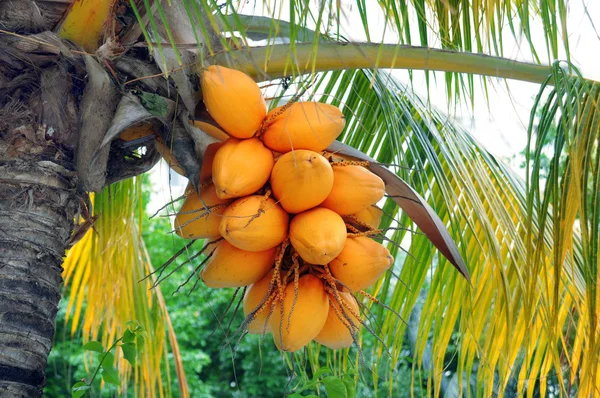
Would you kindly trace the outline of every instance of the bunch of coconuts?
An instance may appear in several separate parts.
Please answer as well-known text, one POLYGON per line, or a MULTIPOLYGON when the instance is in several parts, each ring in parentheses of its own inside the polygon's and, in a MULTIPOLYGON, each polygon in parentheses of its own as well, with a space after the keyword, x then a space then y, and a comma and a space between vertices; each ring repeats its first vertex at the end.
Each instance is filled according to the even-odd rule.
POLYGON ((250 77, 239 71, 210 65, 201 76, 203 98, 208 112, 230 137, 222 143, 211 144, 207 149, 202 167, 198 192, 188 188, 185 200, 175 219, 175 231, 185 239, 209 239, 210 251, 200 276, 207 286, 217 288, 246 286, 243 307, 246 318, 242 326, 252 333, 273 333, 274 342, 281 351, 300 350, 312 340, 333 349, 350 347, 363 323, 355 293, 362 291, 377 281, 393 263, 393 258, 385 247, 371 238, 381 233, 378 228, 382 211, 374 205, 383 198, 385 188, 382 180, 366 168, 367 164, 343 158, 324 151, 344 129, 345 121, 341 110, 329 104, 313 102, 292 102, 268 112, 260 89, 250 77))

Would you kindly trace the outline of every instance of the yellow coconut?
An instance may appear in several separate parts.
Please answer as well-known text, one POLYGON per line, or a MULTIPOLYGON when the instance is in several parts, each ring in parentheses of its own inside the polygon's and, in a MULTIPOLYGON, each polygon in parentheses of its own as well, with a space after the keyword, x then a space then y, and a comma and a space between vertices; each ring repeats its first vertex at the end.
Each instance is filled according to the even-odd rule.
POLYGON ((133 141, 142 138, 150 136, 155 134, 155 127, 151 123, 145 122, 141 122, 126 129, 119 134, 119 139, 126 141, 133 141))
POLYGON ((317 336, 322 329, 327 319, 329 310, 329 300, 321 280, 309 273, 299 278, 297 295, 296 296, 294 283, 290 283, 286 288, 283 303, 277 303, 270 319, 271 328, 276 346, 281 350, 292 352, 301 349, 317 336), (283 304, 283 318, 280 309, 283 304))
POLYGON ((236 200, 225 210, 219 229, 221 235, 230 243, 240 249, 248 251, 263 251, 274 247, 281 243, 287 236, 289 216, 271 197, 266 200, 260 195, 253 195, 236 200))
POLYGON ((328 263, 340 254, 345 245, 347 234, 345 223, 341 217, 333 211, 318 207, 299 214, 294 217, 290 225, 290 242, 302 259, 309 263, 323 265, 328 263))
POLYGON ((190 122, 196 127, 200 129, 210 136, 219 140, 220 141, 224 141, 231 137, 226 133, 217 127, 209 123, 198 120, 193 120, 195 121, 190 122))
POLYGON ((217 151, 214 157, 212 170, 213 174, 213 181, 217 189, 217 193, 221 199, 241 197, 253 194, 265 184, 269 178, 274 164, 274 160, 272 151, 265 147, 260 140, 255 138, 243 140, 231 138, 224 143, 217 151))
POLYGON ((383 214, 383 210, 375 205, 371 205, 364 208, 364 209, 360 210, 356 213, 352 214, 355 218, 364 223, 368 225, 374 229, 378 229, 381 222, 381 218, 383 214))
POLYGON ((155 146, 157 150, 170 168, 172 168, 174 171, 183 176, 187 176, 185 172, 176 158, 172 151, 162 141, 162 140, 157 137, 155 141, 155 146))
POLYGON ((319 205, 329 194, 333 185, 333 170, 328 161, 318 153, 307 150, 295 150, 279 157, 273 168, 270 180, 273 193, 283 208, 289 213, 299 213, 319 205))
POLYGON ((267 116, 267 120, 272 117, 262 137, 266 146, 276 151, 283 153, 298 149, 306 149, 319 152, 328 147, 341 133, 345 125, 345 119, 339 108, 328 104, 313 102, 296 102, 283 112, 281 107, 273 109, 267 116))
POLYGON ((243 139, 252 137, 258 129, 266 115, 266 105, 259 87, 250 77, 242 72, 220 66, 210 66, 201 74, 201 86, 204 103, 209 113, 222 128, 233 137, 243 139))
POLYGON ((273 266, 275 261, 276 249, 274 248, 258 252, 250 252, 238 249, 226 241, 222 241, 217 245, 208 261, 202 270, 201 277, 204 282, 208 287, 215 288, 238 287, 246 286, 256 282, 262 278, 273 266))
POLYGON ((224 143, 213 143, 208 145, 205 151, 203 160, 200 172, 199 183, 203 184, 209 181, 212 181, 212 167, 214 160, 215 155, 217 151, 224 143))
POLYGON ((180 210, 175 219, 174 228, 177 234, 184 238, 191 239, 210 238, 219 236, 219 227, 223 214, 226 209, 225 205, 231 201, 218 198, 213 184, 208 185, 200 188, 200 195, 196 194, 192 189, 187 196, 180 210), (212 209, 210 207, 219 205, 224 205, 220 208, 212 209))
POLYGON ((348 238, 342 252, 329 264, 330 270, 333 276, 354 292, 365 289, 373 284, 392 266, 394 259, 386 248, 378 242, 366 237, 359 237, 355 238, 348 238))
POLYGON ((351 293, 343 292, 338 292, 338 297, 333 293, 329 293, 329 310, 327 319, 323 328, 313 340, 329 348, 334 349, 346 348, 351 346, 354 340, 353 339, 352 333, 356 334, 361 324, 360 318, 354 316, 360 314, 358 304, 355 298, 351 293), (343 308, 339 305, 338 298, 343 301, 343 308), (352 322, 351 324, 348 319, 352 322))
MULTIPOLYGON (((243 305, 244 314, 247 318, 249 314, 258 309, 260 304, 265 298, 273 276, 273 270, 271 270, 262 278, 248 287, 244 296, 243 305)), ((260 313, 256 314, 254 320, 248 324, 248 332, 254 334, 260 334, 271 332, 270 322, 267 322, 268 315, 271 310, 272 304, 263 309, 260 313)), ((274 294, 276 287, 274 287, 271 294, 274 294)))
POLYGON ((385 186, 383 180, 379 177, 363 167, 350 165, 346 166, 337 166, 333 165, 334 179, 333 187, 329 195, 323 202, 321 206, 332 210, 341 215, 349 215, 357 212, 377 202, 382 199, 385 193, 385 186))

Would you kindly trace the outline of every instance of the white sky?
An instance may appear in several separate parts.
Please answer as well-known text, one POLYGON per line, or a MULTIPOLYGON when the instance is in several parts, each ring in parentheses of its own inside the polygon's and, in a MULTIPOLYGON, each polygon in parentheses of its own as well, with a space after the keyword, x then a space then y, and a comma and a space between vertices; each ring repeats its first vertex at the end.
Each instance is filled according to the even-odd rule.
MULTIPOLYGON (((431 80, 429 99, 432 105, 445 113, 450 113, 454 120, 461 124, 492 153, 506 159, 510 158, 525 148, 527 134, 526 130, 533 101, 540 85, 518 81, 488 80, 489 102, 486 102, 480 79, 475 79, 476 100, 474 109, 464 105, 449 111, 443 74, 437 72, 437 85, 431 80)), ((596 28, 600 30, 600 0, 568 0, 569 16, 567 23, 571 47, 571 59, 585 77, 600 81, 600 40, 590 20, 596 21, 596 28), (589 17, 584 14, 585 3, 589 17)), ((150 207, 156 208, 181 194, 187 181, 173 173, 169 188, 168 168, 162 161, 160 166, 154 168, 151 177, 155 186, 159 187, 150 207)), ((366 40, 354 1, 350 0, 342 0, 348 20, 342 22, 342 27, 350 27, 340 33, 354 41, 362 41, 366 40)), ((520 45, 512 36, 510 29, 506 26, 504 40, 505 57, 523 61, 531 61, 531 55, 527 44, 520 45)), ((368 9, 371 40, 381 42, 384 32, 384 18, 380 7, 372 0, 372 9, 368 9)), ((418 71, 413 73, 413 90, 426 100, 427 96, 424 73, 418 71)), ((544 39, 540 24, 533 23, 533 43, 540 43, 538 51, 543 48, 544 39)), ((249 14, 255 13, 260 10, 254 8, 250 2, 241 2, 247 5, 241 7, 239 12, 249 14)), ((408 71, 396 70, 392 73, 402 81, 409 83, 408 71)), ((385 42, 398 42, 395 33, 387 29, 385 36, 385 42)), ((286 19, 284 15, 288 12, 287 1, 277 1, 278 6, 283 9, 281 19, 286 19)), ((507 161, 516 171, 521 161, 517 160, 507 161)), ((430 40, 430 47, 439 47, 439 43, 430 40)), ((413 36, 418 37, 416 30, 413 36)))
MULTIPOLYGON (((461 124, 491 152, 503 158, 509 158, 525 149, 527 137, 527 126, 534 99, 539 89, 539 85, 520 81, 506 81, 499 79, 488 79, 489 102, 486 102, 481 79, 475 79, 475 109, 464 105, 456 109, 448 104, 443 73, 436 73, 439 84, 430 86, 429 97, 431 104, 461 124)), ((600 38, 589 19, 596 21, 596 28, 600 30, 600 0, 569 0, 567 28, 571 49, 571 59, 585 77, 600 81, 600 38), (585 16, 585 6, 589 15, 585 16)), ((388 28, 383 37, 385 21, 380 8, 373 2, 373 9, 370 13, 369 27, 372 41, 397 42, 397 35, 388 28)), ((521 61, 531 62, 533 58, 526 42, 521 43, 515 40, 507 25, 503 39, 505 57, 521 61)), ((413 90, 424 99, 428 98, 424 72, 415 71, 413 75, 413 90)), ((540 23, 533 23, 532 41, 537 44, 538 54, 543 61, 543 53, 539 52, 544 48, 543 28, 540 23)), ((358 27, 362 25, 352 0, 344 0, 348 14, 347 26, 358 27)), ((346 29, 343 34, 355 41, 366 41, 362 28, 346 29)), ((395 69, 392 73, 402 81, 409 83, 408 71, 395 69)), ((430 47, 441 47, 431 34, 429 38, 430 47)), ((514 169, 518 168, 520 160, 508 162, 514 169)), ((418 37, 418 31, 412 30, 412 37, 418 37)), ((562 50, 561 59, 566 58, 562 50)))

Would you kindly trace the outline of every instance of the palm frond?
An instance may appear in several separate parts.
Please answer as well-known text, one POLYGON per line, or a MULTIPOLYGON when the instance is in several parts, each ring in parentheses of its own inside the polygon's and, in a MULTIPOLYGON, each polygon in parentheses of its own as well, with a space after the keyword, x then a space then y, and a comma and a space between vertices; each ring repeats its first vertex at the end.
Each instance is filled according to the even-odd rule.
MULTIPOLYGON (((532 112, 539 112, 540 116, 537 126, 530 124, 528 134, 528 148, 533 149, 527 152, 527 190, 532 193, 528 198, 527 237, 530 243, 527 248, 533 269, 539 268, 544 255, 539 240, 534 233, 532 225, 538 225, 540 233, 551 235, 554 243, 550 258, 552 269, 548 279, 555 280, 566 272, 564 264, 568 262, 576 263, 585 288, 582 299, 573 303, 579 316, 578 322, 584 323, 587 335, 577 333, 573 343, 575 351, 588 352, 595 356, 586 359, 580 352, 575 353, 577 360, 573 360, 574 366, 580 369, 581 395, 598 395, 600 387, 598 363, 598 308, 600 297, 598 290, 600 257, 599 249, 600 243, 600 139, 600 86, 581 79, 566 76, 563 70, 556 68, 552 77, 556 83, 553 88, 543 85, 537 98, 536 105, 532 112), (549 173, 545 181, 540 178, 540 164, 546 136, 555 133, 549 173), (543 209, 537 215, 532 209, 543 209), (548 212, 552 218, 547 219, 548 212)), ((547 309, 551 321, 557 323, 561 315, 559 302, 561 298, 557 286, 546 282, 546 288, 553 291, 547 309)), ((558 335, 557 330, 549 330, 554 335, 558 335)))
MULTIPOLYGON (((544 396, 548 378, 557 379, 563 394, 571 387, 589 395, 599 387, 597 364, 600 357, 597 342, 598 320, 594 318, 598 300, 598 215, 596 198, 598 190, 598 116, 597 89, 591 90, 586 81, 554 76, 558 86, 546 88, 562 94, 549 96, 551 102, 543 109, 563 109, 564 139, 558 139, 556 154, 567 154, 569 166, 557 184, 552 184, 553 173, 544 193, 533 180, 526 184, 463 130, 441 114, 430 110, 406 87, 386 73, 363 71, 330 72, 314 89, 315 98, 342 106, 348 121, 342 141, 362 151, 382 163, 406 166, 391 168, 427 200, 448 227, 471 273, 473 288, 455 272, 424 236, 408 234, 414 227, 389 199, 384 208, 389 217, 383 226, 404 227, 389 234, 409 255, 391 246, 397 257, 395 272, 401 281, 390 274, 373 290, 393 311, 372 307, 375 317, 371 322, 392 355, 388 358, 383 343, 375 342, 369 354, 369 368, 376 370, 370 384, 377 386, 383 377, 393 390, 394 368, 401 354, 406 325, 396 314, 408 320, 424 286, 428 287, 423 305, 415 351, 417 363, 429 376, 431 390, 439 394, 447 350, 452 339, 458 337, 460 347, 456 359, 458 376, 477 381, 477 396, 502 395, 509 385, 515 384, 519 395, 533 396, 536 389, 544 396), (581 133, 567 133, 572 126, 579 126, 581 133), (581 234, 574 224, 580 216, 581 234), (563 105, 552 107, 557 98, 563 105)), ((353 364, 347 352, 340 360, 346 369, 353 364)), ((544 118, 554 118, 547 110, 544 118)))
POLYGON ((295 54, 290 54, 288 44, 280 44, 272 46, 245 48, 221 53, 209 59, 210 63, 233 67, 246 73, 260 81, 287 76, 291 77, 325 71, 351 69, 403 69, 453 72, 519 80, 536 83, 544 83, 552 72, 552 67, 515 61, 510 59, 479 54, 419 47, 384 44, 363 43, 332 42, 320 44, 316 51, 312 43, 295 44, 295 54))
MULTIPOLYGON (((267 40, 267 48, 276 46, 278 37, 284 36, 278 27, 282 27, 290 43, 285 45, 290 61, 303 54, 297 54, 297 42, 304 42, 315 54, 325 40, 346 41, 366 40, 374 44, 387 44, 415 46, 460 52, 485 54, 502 58, 505 53, 505 46, 512 51, 514 46, 518 47, 520 58, 532 64, 550 64, 561 56, 570 61, 570 50, 567 21, 568 9, 562 1, 533 2, 518 0, 469 1, 421 0, 402 1, 394 0, 377 0, 379 7, 373 7, 374 2, 359 0, 354 2, 342 3, 333 0, 323 1, 317 5, 310 2, 292 1, 288 4, 264 0, 234 7, 229 3, 222 9, 214 7, 214 1, 205 11, 216 27, 220 25, 223 36, 240 37, 242 43, 250 44, 248 38, 267 40), (270 23, 260 17, 255 19, 239 13, 249 12, 271 19, 270 23)), ((466 76, 449 69, 444 77, 449 99, 458 98, 462 95, 472 100, 475 94, 473 76, 466 76)), ((380 54, 369 61, 379 67, 380 54)), ((226 52, 236 47, 225 45, 221 48, 226 52)))
POLYGON ((94 226, 69 252, 65 261, 63 277, 69 293, 66 321, 72 320, 71 334, 82 329, 84 341, 99 340, 108 347, 126 330, 128 321, 137 321, 147 333, 143 349, 133 369, 119 354, 116 361, 123 381, 133 376, 135 396, 171 396, 174 392, 169 390, 169 383, 163 383, 162 377, 169 377, 170 370, 164 360, 169 352, 173 354, 180 388, 179 396, 189 396, 186 379, 182 367, 176 339, 162 295, 159 288, 151 289, 153 281, 143 278, 153 271, 139 228, 143 217, 143 209, 141 201, 141 179, 129 179, 109 186, 93 198, 93 213, 99 216, 94 226))

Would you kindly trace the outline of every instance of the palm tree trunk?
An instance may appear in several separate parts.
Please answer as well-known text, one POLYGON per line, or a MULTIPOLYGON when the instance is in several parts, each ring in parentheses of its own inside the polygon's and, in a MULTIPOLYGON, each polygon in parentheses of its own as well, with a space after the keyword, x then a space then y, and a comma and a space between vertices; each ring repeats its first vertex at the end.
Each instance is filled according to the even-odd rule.
MULTIPOLYGON (((68 240, 71 234, 78 205, 75 173, 64 168, 69 164, 56 144, 47 138, 50 131, 32 122, 10 127, 0 121, 0 397, 41 397, 45 379, 44 372, 54 333, 54 324, 60 297, 62 262, 68 240)), ((0 113, 6 120, 20 112, 16 109, 5 109, 11 105, 5 105, 0 113)), ((26 121, 32 113, 25 112, 21 115, 26 121)))

